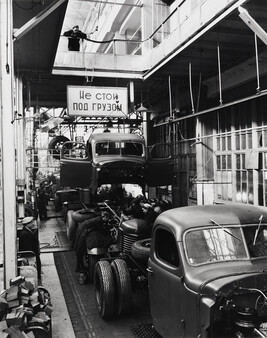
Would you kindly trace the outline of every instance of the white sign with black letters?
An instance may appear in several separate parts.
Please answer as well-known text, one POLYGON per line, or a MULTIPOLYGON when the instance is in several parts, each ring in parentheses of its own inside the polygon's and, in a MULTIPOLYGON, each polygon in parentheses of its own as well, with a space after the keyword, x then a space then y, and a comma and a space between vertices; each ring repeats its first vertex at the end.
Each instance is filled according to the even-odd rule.
POLYGON ((126 117, 128 110, 128 101, 127 88, 115 87, 70 86, 67 86, 67 100, 68 114, 71 116, 85 116, 108 117, 106 116, 115 117, 126 117))

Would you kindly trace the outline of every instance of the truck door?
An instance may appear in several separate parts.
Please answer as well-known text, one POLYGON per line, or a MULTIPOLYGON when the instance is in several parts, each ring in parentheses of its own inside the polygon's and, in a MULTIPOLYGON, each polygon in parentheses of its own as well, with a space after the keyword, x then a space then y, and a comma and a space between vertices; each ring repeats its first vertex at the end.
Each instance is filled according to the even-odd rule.
POLYGON ((89 187, 91 180, 92 172, 92 164, 91 157, 83 143, 72 142, 70 141, 64 143, 61 149, 60 170, 60 185, 64 187, 77 188, 85 188, 89 187))
POLYGON ((146 171, 145 175, 146 179, 146 183, 151 187, 171 185, 173 181, 173 170, 174 166, 172 152, 172 145, 169 143, 158 143, 148 148, 148 154, 146 171))
POLYGON ((181 278, 181 269, 180 267, 177 243, 172 232, 163 227, 157 226, 153 232, 152 243, 148 265, 148 275, 149 291, 150 305, 153 325, 158 333, 165 337, 182 337, 184 333, 183 320, 181 310, 182 306, 181 297, 181 291, 182 287, 181 278))

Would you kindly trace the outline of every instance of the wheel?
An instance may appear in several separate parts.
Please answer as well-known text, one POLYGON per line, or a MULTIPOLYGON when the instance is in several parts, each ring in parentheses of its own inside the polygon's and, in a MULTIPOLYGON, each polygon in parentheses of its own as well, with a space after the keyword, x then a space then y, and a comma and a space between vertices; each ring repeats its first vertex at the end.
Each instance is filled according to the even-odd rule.
POLYGON ((121 259, 114 259, 116 260, 112 261, 111 266, 114 278, 115 284, 116 297, 117 305, 117 313, 118 315, 122 315, 127 313, 131 310, 132 297, 131 280, 129 272, 128 267, 125 261, 121 259))
POLYGON ((149 257, 150 254, 151 238, 147 238, 149 239, 145 239, 137 241, 132 244, 131 251, 132 255, 134 258, 139 259, 143 261, 147 261, 149 257))
POLYGON ((108 261, 102 261, 98 262, 95 267, 94 281, 96 301, 97 303, 100 316, 104 319, 110 318, 114 315, 116 307, 115 304, 115 287, 114 280, 112 272, 111 267, 108 261))
POLYGON ((82 222, 88 219, 94 218, 95 214, 92 210, 84 209, 80 209, 82 210, 75 211, 72 216, 73 220, 76 222, 82 222))
MULTIPOLYGON (((63 143, 70 141, 68 138, 62 135, 61 135, 54 137, 49 143, 48 148, 50 153, 52 154, 53 158, 60 160, 60 154, 63 143)), ((68 144, 66 148, 69 149, 73 148, 72 147, 72 144, 68 144)))
POLYGON ((74 212, 74 210, 69 210, 67 213, 66 228, 67 226, 67 238, 70 240, 72 240, 77 227, 76 223, 73 220, 72 215, 74 212))
POLYGON ((100 256, 98 255, 88 255, 87 253, 87 268, 88 274, 87 272, 88 281, 91 283, 95 282, 94 281, 94 277, 95 267, 100 258, 100 256))

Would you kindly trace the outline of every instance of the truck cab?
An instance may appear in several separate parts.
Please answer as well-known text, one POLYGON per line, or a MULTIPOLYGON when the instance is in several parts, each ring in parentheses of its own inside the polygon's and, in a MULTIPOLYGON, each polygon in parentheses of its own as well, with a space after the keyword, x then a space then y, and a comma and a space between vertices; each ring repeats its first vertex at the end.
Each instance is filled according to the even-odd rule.
POLYGON ((150 305, 153 326, 158 333, 164 337, 267 337, 267 308, 266 304, 267 294, 267 213, 266 208, 240 204, 236 205, 217 205, 195 206, 177 208, 166 211, 159 215, 154 223, 151 241, 150 256, 147 267, 150 305))
POLYGON ((86 144, 68 141, 64 143, 61 150, 60 173, 61 185, 73 188, 88 188, 93 195, 96 193, 97 188, 103 184, 111 184, 128 183, 137 184, 144 188, 146 184, 153 186, 171 184, 173 177, 173 162, 171 154, 170 145, 165 145, 165 150, 163 151, 164 147, 160 145, 161 151, 156 151, 156 144, 149 153, 146 147, 144 139, 140 135, 129 133, 122 133, 104 132, 102 133, 93 133, 90 137, 86 144), (162 155, 155 157, 155 154, 160 152, 162 155))

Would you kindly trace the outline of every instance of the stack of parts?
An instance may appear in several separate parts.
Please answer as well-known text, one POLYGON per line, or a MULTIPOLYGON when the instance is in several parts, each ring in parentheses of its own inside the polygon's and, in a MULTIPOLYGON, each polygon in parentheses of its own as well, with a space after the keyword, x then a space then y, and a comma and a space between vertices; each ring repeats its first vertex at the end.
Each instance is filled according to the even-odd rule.
POLYGON ((51 322, 52 306, 49 293, 44 287, 36 287, 29 281, 25 280, 25 277, 19 276, 10 281, 10 287, 2 292, 0 295, 0 337, 4 337, 16 338, 24 337, 35 338, 40 332, 43 337, 52 337, 51 328, 51 322))

